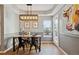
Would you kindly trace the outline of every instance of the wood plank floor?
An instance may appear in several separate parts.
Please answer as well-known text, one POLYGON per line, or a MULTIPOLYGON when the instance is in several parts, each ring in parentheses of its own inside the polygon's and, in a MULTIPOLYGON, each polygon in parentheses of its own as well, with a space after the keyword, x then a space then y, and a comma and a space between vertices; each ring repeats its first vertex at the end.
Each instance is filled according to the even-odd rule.
POLYGON ((41 52, 37 51, 39 52, 36 53, 35 49, 32 48, 32 50, 29 54, 28 49, 25 50, 25 54, 21 48, 18 54, 17 53, 16 51, 14 52, 11 50, 3 54, 0 55, 65 55, 50 41, 45 41, 47 42, 43 41, 42 42, 41 52))

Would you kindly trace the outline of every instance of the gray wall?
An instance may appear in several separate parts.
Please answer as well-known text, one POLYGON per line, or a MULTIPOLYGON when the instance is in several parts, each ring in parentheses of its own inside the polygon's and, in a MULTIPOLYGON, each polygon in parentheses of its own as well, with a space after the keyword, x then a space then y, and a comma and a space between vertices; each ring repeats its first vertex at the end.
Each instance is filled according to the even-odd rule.
POLYGON ((72 34, 72 36, 65 34, 60 34, 60 42, 59 46, 67 53, 71 55, 77 55, 78 54, 79 56, 79 36, 77 37, 78 36, 73 36, 72 34))
POLYGON ((63 17, 63 10, 64 10, 71 6, 72 5, 66 5, 60 12, 59 25, 59 46, 67 53, 71 55, 74 54, 79 54, 79 46, 78 48, 79 42, 79 32, 75 30, 71 31, 68 31, 66 28, 66 22, 67 22, 66 18, 63 17))

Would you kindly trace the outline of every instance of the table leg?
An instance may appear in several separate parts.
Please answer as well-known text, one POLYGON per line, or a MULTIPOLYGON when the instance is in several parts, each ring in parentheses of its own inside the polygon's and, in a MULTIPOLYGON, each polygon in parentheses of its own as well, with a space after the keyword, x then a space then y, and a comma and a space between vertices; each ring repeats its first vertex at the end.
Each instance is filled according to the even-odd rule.
POLYGON ((39 39, 39 53, 41 50, 41 36, 39 39))
POLYGON ((15 38, 13 36, 13 51, 15 51, 15 38))

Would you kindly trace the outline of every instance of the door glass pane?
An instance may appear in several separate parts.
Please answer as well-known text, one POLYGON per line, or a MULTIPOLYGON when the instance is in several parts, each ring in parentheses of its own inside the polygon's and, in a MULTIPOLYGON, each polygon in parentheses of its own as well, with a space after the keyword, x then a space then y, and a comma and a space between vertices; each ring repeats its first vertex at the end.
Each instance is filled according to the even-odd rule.
POLYGON ((44 37, 51 37, 52 31, 52 27, 51 20, 44 20, 43 23, 44 30, 43 33, 44 37))

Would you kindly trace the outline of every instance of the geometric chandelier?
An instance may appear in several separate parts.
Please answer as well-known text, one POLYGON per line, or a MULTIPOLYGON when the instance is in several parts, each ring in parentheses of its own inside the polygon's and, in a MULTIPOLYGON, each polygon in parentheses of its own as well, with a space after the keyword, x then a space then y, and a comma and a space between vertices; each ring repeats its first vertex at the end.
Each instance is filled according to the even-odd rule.
POLYGON ((37 14, 33 14, 32 11, 32 4, 25 4, 27 5, 27 9, 30 9, 28 10, 27 10, 27 14, 23 14, 19 15, 20 20, 25 21, 37 21, 38 19, 38 15, 37 14))

